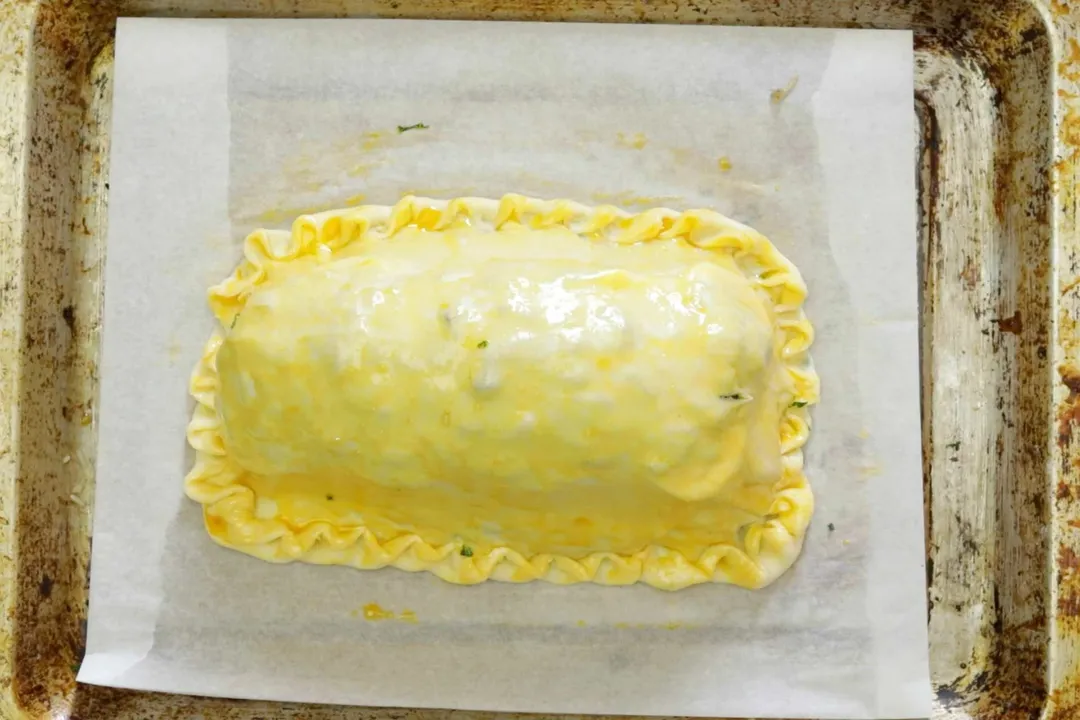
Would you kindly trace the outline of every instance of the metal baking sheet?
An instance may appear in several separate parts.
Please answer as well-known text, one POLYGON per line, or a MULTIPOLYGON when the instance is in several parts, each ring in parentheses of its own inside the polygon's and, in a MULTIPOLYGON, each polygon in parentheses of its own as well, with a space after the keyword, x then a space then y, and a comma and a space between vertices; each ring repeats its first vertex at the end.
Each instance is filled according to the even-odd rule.
POLYGON ((98 718, 175 717, 255 718, 438 717, 438 711, 388 711, 170 696, 76 685, 73 678, 83 650, 96 439, 95 400, 107 194, 113 31, 117 14, 341 17, 360 16, 910 28, 916 32, 916 106, 921 120, 919 153, 922 305, 923 452, 926 493, 930 650, 936 718, 1074 718, 1080 716, 1080 240, 1077 235, 1077 161, 1080 157, 1080 6, 1059 0, 855 0, 809 3, 792 0, 705 0, 683 4, 617 0, 194 0, 178 4, 162 0, 44 2, 0 0, 0 89, 0 384, 0 635, 0 716, 98 718))

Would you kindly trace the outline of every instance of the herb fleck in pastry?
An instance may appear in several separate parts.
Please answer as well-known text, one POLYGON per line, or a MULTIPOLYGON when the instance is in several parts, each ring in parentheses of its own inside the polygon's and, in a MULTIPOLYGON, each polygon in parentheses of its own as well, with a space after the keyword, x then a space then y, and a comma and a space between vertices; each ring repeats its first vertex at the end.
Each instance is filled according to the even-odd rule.
POLYGON ((450 582, 514 581, 645 583, 668 590, 714 581, 758 589, 786 571, 798 554, 814 505, 801 458, 819 385, 808 355, 813 330, 801 310, 807 291, 797 269, 760 234, 715 212, 655 209, 633 215, 616 208, 507 195, 500 200, 469 198, 441 201, 406 197, 393 206, 368 206, 299 217, 290 232, 258 231, 248 237, 241 266, 209 294, 219 324, 190 383, 198 404, 187 434, 197 459, 185 482, 188 496, 203 504, 207 531, 220 544, 269 560, 429 571, 450 582))

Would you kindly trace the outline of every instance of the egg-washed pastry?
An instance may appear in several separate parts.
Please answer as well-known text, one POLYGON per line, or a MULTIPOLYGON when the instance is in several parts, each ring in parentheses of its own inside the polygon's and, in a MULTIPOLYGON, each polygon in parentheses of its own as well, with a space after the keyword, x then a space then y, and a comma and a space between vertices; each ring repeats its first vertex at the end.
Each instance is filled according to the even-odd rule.
POLYGON ((708 581, 759 589, 783 573, 798 555, 814 504, 801 456, 810 423, 807 405, 818 400, 818 380, 807 355, 813 334, 802 308, 807 290, 796 268, 762 235, 713 211, 655 209, 633 215, 616 208, 507 195, 500 200, 467 198, 444 201, 406 197, 393 206, 366 206, 299 217, 290 232, 258 230, 247 238, 240 268, 210 291, 210 305, 220 323, 191 379, 197 407, 187 435, 197 457, 185 484, 188 496, 203 504, 206 528, 217 543, 268 560, 427 571, 454 583, 545 581, 621 585, 640 581, 669 591, 708 581))

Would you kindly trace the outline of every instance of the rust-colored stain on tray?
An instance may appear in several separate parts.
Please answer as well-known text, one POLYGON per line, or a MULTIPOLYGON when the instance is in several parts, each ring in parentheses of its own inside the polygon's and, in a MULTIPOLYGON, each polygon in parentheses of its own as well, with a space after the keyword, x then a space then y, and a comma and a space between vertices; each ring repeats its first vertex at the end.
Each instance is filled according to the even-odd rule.
POLYGON ((915 30, 916 98, 922 140, 914 165, 919 183, 923 438, 931 665, 936 718, 1073 720, 1080 717, 1080 248, 1077 236, 1077 176, 1080 148, 1080 3, 1049 0, 687 0, 154 0, 0 0, 0 89, 0 394, 0 645, 0 718, 359 718, 442 717, 438 711, 362 709, 173 696, 75 685, 84 640, 96 439, 95 420, 107 195, 113 35, 117 15, 288 17, 366 16, 906 28, 915 30))

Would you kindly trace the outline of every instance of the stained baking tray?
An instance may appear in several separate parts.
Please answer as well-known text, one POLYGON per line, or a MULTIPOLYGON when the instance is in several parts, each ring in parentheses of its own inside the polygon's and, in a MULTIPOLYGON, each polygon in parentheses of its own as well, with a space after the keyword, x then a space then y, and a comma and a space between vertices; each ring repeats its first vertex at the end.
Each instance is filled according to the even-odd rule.
POLYGON ((1080 0, 789 0, 176 0, 0 0, 0 441, 0 718, 385 718, 441 716, 438 711, 365 709, 185 697, 76 685, 74 678, 83 650, 87 603, 96 438, 97 361, 100 341, 114 30, 117 15, 285 17, 419 17, 469 19, 708 23, 740 25, 908 28, 915 30, 919 152, 914 160, 919 182, 923 439, 931 669, 936 718, 1080 720, 1080 238, 1076 233, 1080 152, 1080 0))

